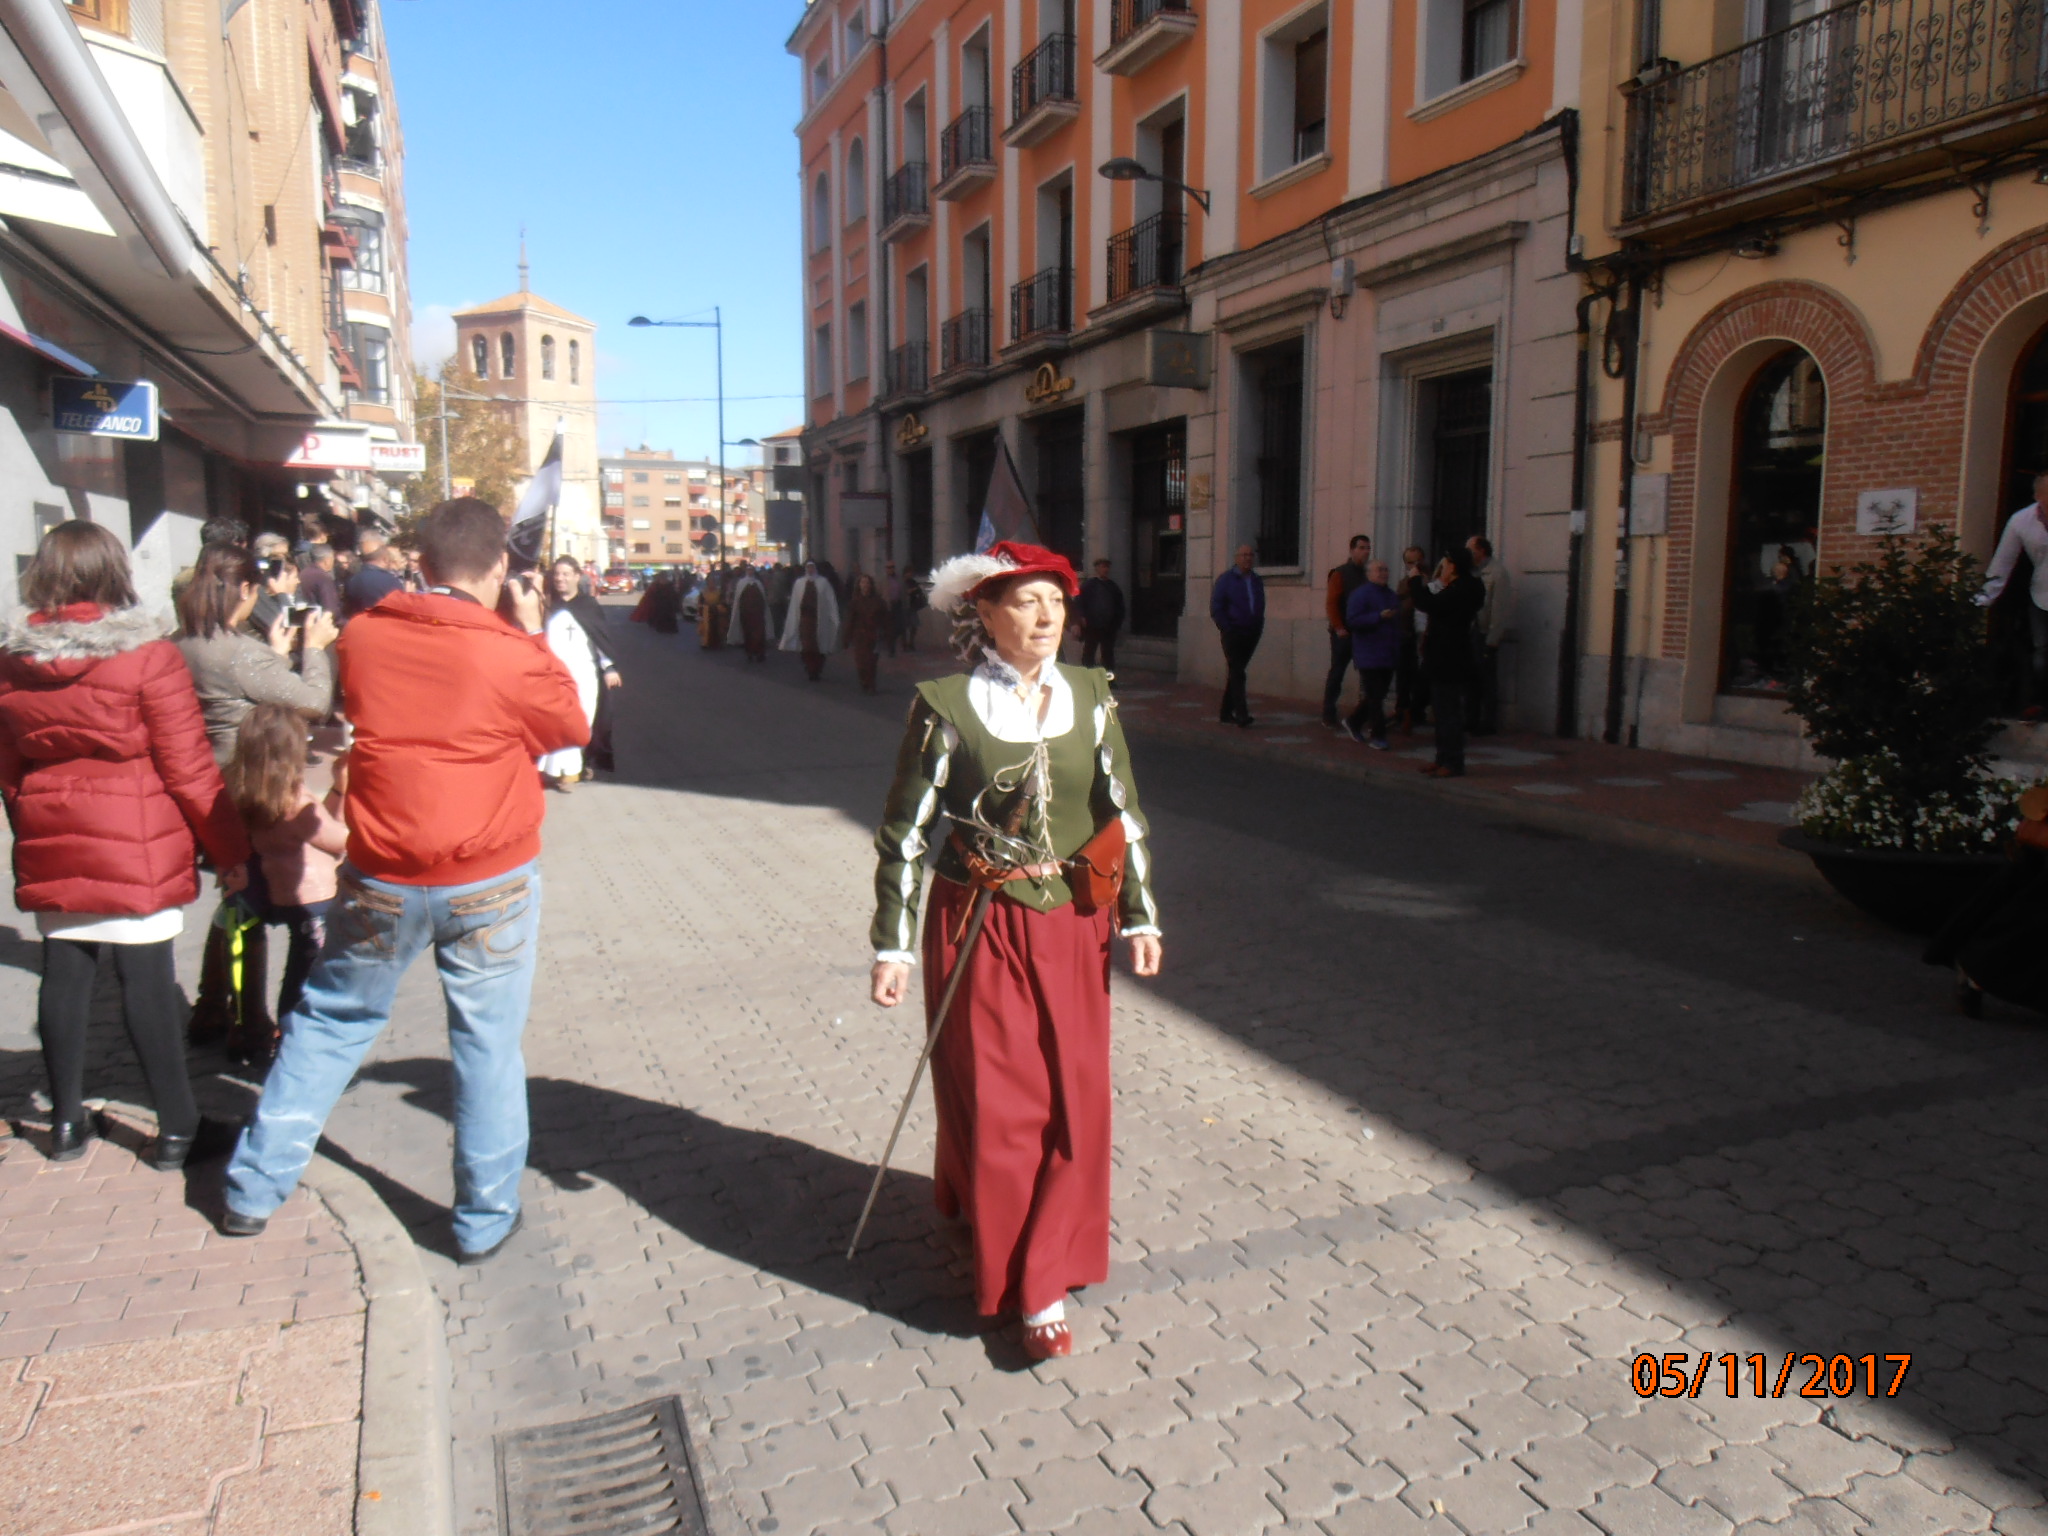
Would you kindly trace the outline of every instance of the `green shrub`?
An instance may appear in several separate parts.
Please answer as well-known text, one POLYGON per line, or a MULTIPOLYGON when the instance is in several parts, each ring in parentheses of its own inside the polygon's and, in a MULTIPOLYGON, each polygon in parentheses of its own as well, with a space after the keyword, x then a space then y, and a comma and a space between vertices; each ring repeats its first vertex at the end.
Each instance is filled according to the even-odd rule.
POLYGON ((1838 842, 1944 852, 1996 844, 2013 820, 2009 788, 1991 776, 1987 749, 2000 728, 1997 691, 1983 613, 1975 600, 1983 584, 1978 565, 1946 527, 1936 527, 1915 548, 1902 536, 1887 537, 1878 558, 1817 579, 1798 617, 1789 707, 1805 722, 1815 750, 1837 764, 1801 801, 1800 825, 1811 835, 1838 842))

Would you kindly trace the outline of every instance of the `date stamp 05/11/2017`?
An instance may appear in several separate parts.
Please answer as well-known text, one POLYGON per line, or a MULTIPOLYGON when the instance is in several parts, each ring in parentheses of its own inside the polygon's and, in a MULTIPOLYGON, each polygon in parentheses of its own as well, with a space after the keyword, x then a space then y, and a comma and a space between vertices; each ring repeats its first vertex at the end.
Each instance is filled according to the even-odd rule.
POLYGON ((1798 1396, 1828 1398, 1897 1396, 1913 1359, 1910 1354, 1827 1355, 1787 1351, 1773 1373, 1773 1358, 1762 1353, 1743 1354, 1703 1352, 1694 1365, 1692 1353, 1638 1354, 1632 1363, 1632 1386, 1639 1397, 1700 1397, 1711 1383, 1723 1396, 1784 1397, 1790 1392, 1798 1396))

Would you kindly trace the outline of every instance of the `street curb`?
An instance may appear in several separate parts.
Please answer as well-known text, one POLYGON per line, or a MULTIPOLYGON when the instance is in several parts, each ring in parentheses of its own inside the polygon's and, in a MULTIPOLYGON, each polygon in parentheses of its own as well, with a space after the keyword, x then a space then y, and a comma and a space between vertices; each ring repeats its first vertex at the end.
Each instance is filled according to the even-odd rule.
POLYGON ((1457 781, 1435 780, 1314 753, 1292 754, 1244 733, 1233 735, 1124 716, 1126 733, 1324 773, 1414 798, 1444 803, 1503 817, 1530 827, 1641 850, 1702 861, 1817 887, 1825 886, 1809 860, 1777 846, 1753 847, 1695 833, 1534 800, 1457 781))
POLYGON ((324 1156, 315 1155, 301 1180, 333 1214, 357 1255, 367 1305, 355 1523, 355 1536, 455 1536, 450 1404, 450 1372, 444 1312, 409 1233, 365 1180, 324 1156))

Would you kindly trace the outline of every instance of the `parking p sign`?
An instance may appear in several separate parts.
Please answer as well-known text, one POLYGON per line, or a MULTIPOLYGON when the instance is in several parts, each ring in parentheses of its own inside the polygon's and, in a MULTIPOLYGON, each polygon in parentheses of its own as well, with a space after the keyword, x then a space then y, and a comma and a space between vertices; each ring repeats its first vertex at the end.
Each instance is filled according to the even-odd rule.
POLYGON ((56 429, 60 432, 129 440, 156 441, 159 435, 158 386, 145 380, 128 382, 100 379, 56 378, 51 381, 53 414, 56 429))

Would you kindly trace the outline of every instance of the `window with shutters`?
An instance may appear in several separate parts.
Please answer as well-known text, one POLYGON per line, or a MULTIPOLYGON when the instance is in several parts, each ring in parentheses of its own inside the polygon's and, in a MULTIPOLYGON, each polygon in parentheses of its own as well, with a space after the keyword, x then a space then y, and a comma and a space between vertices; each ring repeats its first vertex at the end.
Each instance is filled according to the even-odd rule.
POLYGON ((1329 153, 1329 6, 1319 3, 1262 35, 1259 52, 1259 127, 1256 177, 1263 182, 1329 153))
POLYGON ((78 23, 127 37, 130 30, 128 0, 67 0, 67 8, 78 23))

